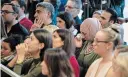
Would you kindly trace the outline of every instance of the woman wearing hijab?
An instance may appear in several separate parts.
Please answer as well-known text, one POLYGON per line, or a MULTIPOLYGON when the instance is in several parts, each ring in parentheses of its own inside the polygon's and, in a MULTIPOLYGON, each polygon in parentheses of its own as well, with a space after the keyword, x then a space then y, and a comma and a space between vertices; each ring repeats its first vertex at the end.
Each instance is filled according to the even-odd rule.
POLYGON ((79 76, 84 77, 88 69, 92 62, 96 60, 96 59, 100 57, 96 54, 95 54, 92 46, 93 40, 97 32, 101 29, 101 25, 99 21, 97 20, 99 19, 93 18, 88 18, 84 20, 80 27, 81 35, 82 35, 82 39, 78 39, 76 36, 75 41, 77 49, 75 53, 79 64, 80 66, 81 75, 79 76))

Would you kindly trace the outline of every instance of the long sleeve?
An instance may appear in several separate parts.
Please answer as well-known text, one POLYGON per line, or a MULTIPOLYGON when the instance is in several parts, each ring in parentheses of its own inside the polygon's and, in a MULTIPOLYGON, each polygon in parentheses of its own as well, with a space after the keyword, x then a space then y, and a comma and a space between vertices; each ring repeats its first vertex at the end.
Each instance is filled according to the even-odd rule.
POLYGON ((38 58, 36 61, 33 59, 31 60, 29 60, 25 62, 22 64, 16 64, 14 68, 14 72, 15 72, 20 75, 22 76, 20 77, 35 77, 39 76, 39 75, 41 72, 41 68, 40 64, 41 62, 38 58))

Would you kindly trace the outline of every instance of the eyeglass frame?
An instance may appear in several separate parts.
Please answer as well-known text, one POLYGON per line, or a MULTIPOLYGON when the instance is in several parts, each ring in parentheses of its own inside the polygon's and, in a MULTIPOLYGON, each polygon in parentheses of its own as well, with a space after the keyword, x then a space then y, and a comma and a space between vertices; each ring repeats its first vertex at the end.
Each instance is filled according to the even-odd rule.
POLYGON ((74 7, 66 5, 64 7, 66 8, 67 7, 71 9, 75 8, 78 9, 78 7, 74 7))
POLYGON ((0 11, 2 15, 2 13, 5 14, 14 13, 16 12, 12 12, 7 10, 2 10, 0 11))
POLYGON ((95 39, 94 37, 93 44, 95 41, 96 44, 101 42, 104 43, 108 43, 110 41, 101 41, 95 40, 95 39))

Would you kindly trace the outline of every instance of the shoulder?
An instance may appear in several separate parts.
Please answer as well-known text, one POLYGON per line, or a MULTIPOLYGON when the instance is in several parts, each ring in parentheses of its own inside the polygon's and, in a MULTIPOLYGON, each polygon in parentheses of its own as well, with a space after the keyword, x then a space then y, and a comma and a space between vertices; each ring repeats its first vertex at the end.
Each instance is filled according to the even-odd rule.
POLYGON ((113 70, 112 66, 108 71, 106 75, 106 77, 117 77, 113 70))
POLYGON ((57 29, 60 29, 55 25, 47 25, 49 26, 44 26, 43 29, 45 29, 52 33, 57 29))
POLYGON ((95 65, 100 63, 102 59, 103 58, 100 58, 96 60, 91 64, 91 67, 94 67, 95 65))
POLYGON ((74 56, 72 56, 69 58, 70 62, 75 63, 77 62, 76 57, 74 56))
POLYGON ((100 59, 95 60, 91 65, 88 70, 85 77, 90 77, 91 73, 95 73, 96 70, 98 65, 102 59, 103 58, 98 58, 100 59))
POLYGON ((24 61, 24 65, 28 65, 32 63, 33 61, 33 59, 26 59, 28 60, 24 61))

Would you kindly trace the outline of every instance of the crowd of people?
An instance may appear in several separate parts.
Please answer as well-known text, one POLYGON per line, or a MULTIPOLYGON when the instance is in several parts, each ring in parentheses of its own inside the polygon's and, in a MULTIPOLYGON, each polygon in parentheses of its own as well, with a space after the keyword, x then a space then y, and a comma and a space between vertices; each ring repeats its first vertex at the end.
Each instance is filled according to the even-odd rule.
MULTIPOLYGON (((83 20, 77 15, 79 14, 83 4, 81 0, 64 0, 66 1, 64 4, 63 0, 6 0, 8 1, 3 1, 1 9, 1 42, 1 64, 2 64, 17 74, 22 77, 128 77, 128 43, 124 39, 124 34, 126 34, 121 24, 128 22, 128 18, 125 19, 120 17, 119 16, 117 11, 110 7, 103 9, 104 10, 97 9, 92 13, 91 17, 86 18, 83 20)), ((1 77, 10 77, 8 74, 1 70, 1 77)))

